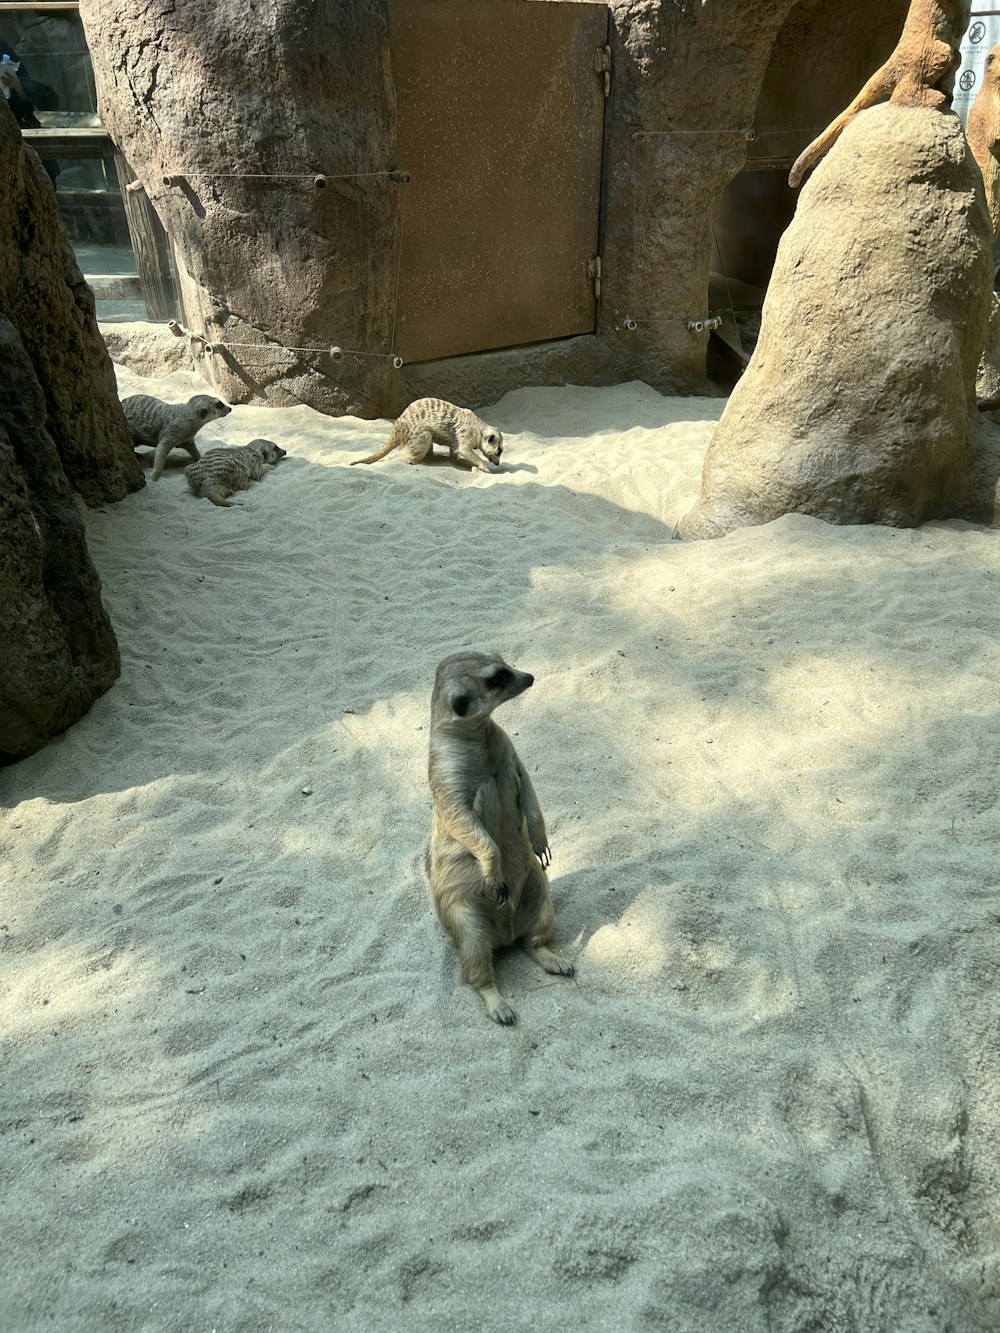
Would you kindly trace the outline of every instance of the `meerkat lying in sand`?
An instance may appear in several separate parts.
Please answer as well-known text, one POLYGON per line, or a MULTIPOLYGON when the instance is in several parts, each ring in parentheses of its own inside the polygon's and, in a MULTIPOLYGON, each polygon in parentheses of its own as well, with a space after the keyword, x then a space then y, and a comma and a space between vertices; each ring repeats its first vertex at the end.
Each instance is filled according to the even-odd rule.
POLYGON ((478 991, 492 1020, 513 1025, 517 1015, 495 987, 492 962, 493 949, 516 942, 550 974, 572 976, 575 968, 549 949, 555 917, 544 868, 552 862, 544 821, 533 786, 508 736, 490 717, 496 706, 517 696, 533 684, 533 676, 510 667, 499 656, 465 652, 446 657, 437 668, 432 698, 429 774, 433 805, 432 834, 425 861, 437 914, 459 953, 462 979, 478 991))
POLYGON ((471 411, 436 398, 422 398, 409 405, 396 421, 382 449, 365 458, 353 460, 351 465, 372 463, 385 457, 397 448, 410 464, 416 464, 428 456, 435 441, 447 446, 453 458, 459 457, 475 468, 488 472, 498 471, 503 448, 503 438, 500 431, 482 421, 471 411))
POLYGON ((184 469, 193 494, 207 498, 214 504, 223 507, 233 507, 233 503, 227 497, 236 491, 247 489, 253 482, 262 478, 269 468, 286 456, 286 452, 270 440, 257 439, 242 447, 211 449, 203 458, 184 469))
POLYGON ((193 438, 205 424, 229 414, 233 409, 220 400, 206 395, 196 395, 183 404, 170 404, 148 395, 132 395, 121 402, 134 445, 155 448, 152 479, 159 479, 171 448, 184 448, 197 463, 201 456, 193 438))

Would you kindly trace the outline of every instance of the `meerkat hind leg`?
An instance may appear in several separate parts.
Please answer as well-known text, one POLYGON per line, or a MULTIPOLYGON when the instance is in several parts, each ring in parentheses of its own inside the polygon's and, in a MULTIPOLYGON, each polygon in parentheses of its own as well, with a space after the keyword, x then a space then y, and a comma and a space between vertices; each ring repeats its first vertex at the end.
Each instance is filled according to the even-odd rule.
POLYGON ((412 464, 420 463, 432 452, 433 434, 431 428, 427 426, 414 433, 406 450, 407 461, 412 464))
POLYGON ((554 928, 554 912, 544 876, 540 869, 532 869, 522 892, 516 925, 517 941, 523 950, 548 973, 570 977, 575 974, 574 966, 549 948, 554 928))
POLYGON ((516 1013, 496 987, 493 970, 492 947, 485 924, 477 920, 474 913, 466 911, 447 924, 459 954, 462 980, 476 990, 482 1000, 491 1019, 501 1025, 510 1026, 516 1022, 516 1013))

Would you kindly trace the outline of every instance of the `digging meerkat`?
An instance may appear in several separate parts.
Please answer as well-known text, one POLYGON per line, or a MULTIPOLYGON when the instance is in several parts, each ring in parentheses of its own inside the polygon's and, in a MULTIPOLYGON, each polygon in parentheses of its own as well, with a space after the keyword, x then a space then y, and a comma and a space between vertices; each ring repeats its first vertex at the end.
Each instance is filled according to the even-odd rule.
POLYGON ((207 395, 196 395, 183 404, 170 404, 149 395, 139 394, 122 400, 122 406, 134 445, 155 448, 152 479, 157 480, 163 471, 167 456, 172 448, 184 448, 196 463, 201 458, 194 441, 195 434, 209 421, 219 419, 230 413, 232 408, 220 400, 207 395))
POLYGON ((532 783, 507 734, 491 720, 493 709, 532 686, 533 677, 508 665, 498 656, 465 651, 448 657, 438 664, 432 696, 429 777, 433 805, 431 838, 424 862, 438 915, 459 954, 462 980, 479 992, 491 1020, 510 1026, 517 1016, 495 986, 492 961, 493 949, 517 942, 548 973, 572 977, 575 968, 550 949, 555 916, 544 868, 552 862, 544 821, 532 783))
POLYGON ((422 398, 409 405, 395 422, 383 447, 378 451, 364 458, 352 460, 351 465, 374 463, 397 448, 411 465, 421 462, 431 452, 434 441, 447 446, 453 458, 459 457, 475 468, 488 472, 498 471, 503 448, 503 433, 481 420, 471 411, 436 398, 422 398))

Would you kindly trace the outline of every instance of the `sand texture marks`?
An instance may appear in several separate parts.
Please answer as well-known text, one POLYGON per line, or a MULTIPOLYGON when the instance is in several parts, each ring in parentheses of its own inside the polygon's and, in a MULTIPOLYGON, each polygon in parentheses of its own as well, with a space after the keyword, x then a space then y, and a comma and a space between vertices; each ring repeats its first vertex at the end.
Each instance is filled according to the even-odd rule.
MULTIPOLYGON (((996 752, 1000 741, 1000 533, 953 522, 910 530, 832 526, 798 515, 702 544, 671 542, 671 524, 691 505, 720 402, 671 399, 631 386, 516 391, 485 411, 505 435, 504 472, 493 477, 441 463, 348 468, 384 438, 388 424, 242 406, 206 432, 205 448, 267 435, 290 454, 235 510, 219 510, 190 496, 179 459, 157 484, 88 519, 88 539, 122 651, 122 679, 69 733, 0 775, 0 1024, 3 1238, 0 1327, 19 1330, 608 1329, 797 1331, 995 1329, 1000 1318, 998 969, 996 752), (558 948, 576 964, 576 980, 548 979, 520 953, 498 955, 497 982, 519 1011, 512 1031, 488 1023, 436 921, 421 867, 430 821, 425 758, 434 665, 465 645, 496 647, 537 681, 502 717, 537 790, 550 836, 558 948)), ((183 376, 153 384, 122 373, 120 390, 186 398, 198 382, 183 376)))

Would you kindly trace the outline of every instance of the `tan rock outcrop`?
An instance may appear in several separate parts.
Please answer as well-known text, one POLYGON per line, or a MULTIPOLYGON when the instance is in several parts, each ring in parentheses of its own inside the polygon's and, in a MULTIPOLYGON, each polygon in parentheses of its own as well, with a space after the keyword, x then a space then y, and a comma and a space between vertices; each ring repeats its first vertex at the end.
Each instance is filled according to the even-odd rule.
POLYGON ((45 426, 54 441, 68 481, 90 505, 120 499, 143 485, 143 475, 119 404, 113 367, 97 326, 93 294, 85 282, 60 223, 52 184, 34 152, 25 149, 15 118, 0 99, 0 176, 4 183, 0 196, 0 315, 16 328, 45 398, 45 426))
POLYGON ((710 537, 796 511, 841 523, 875 522, 908 527, 932 518, 961 516, 993 521, 996 485, 991 429, 975 410, 975 380, 989 316, 991 278, 990 229, 979 174, 956 115, 884 105, 857 116, 803 190, 795 218, 783 237, 763 312, 761 337, 746 373, 731 397, 708 450, 699 502, 680 523, 679 536, 710 537))

